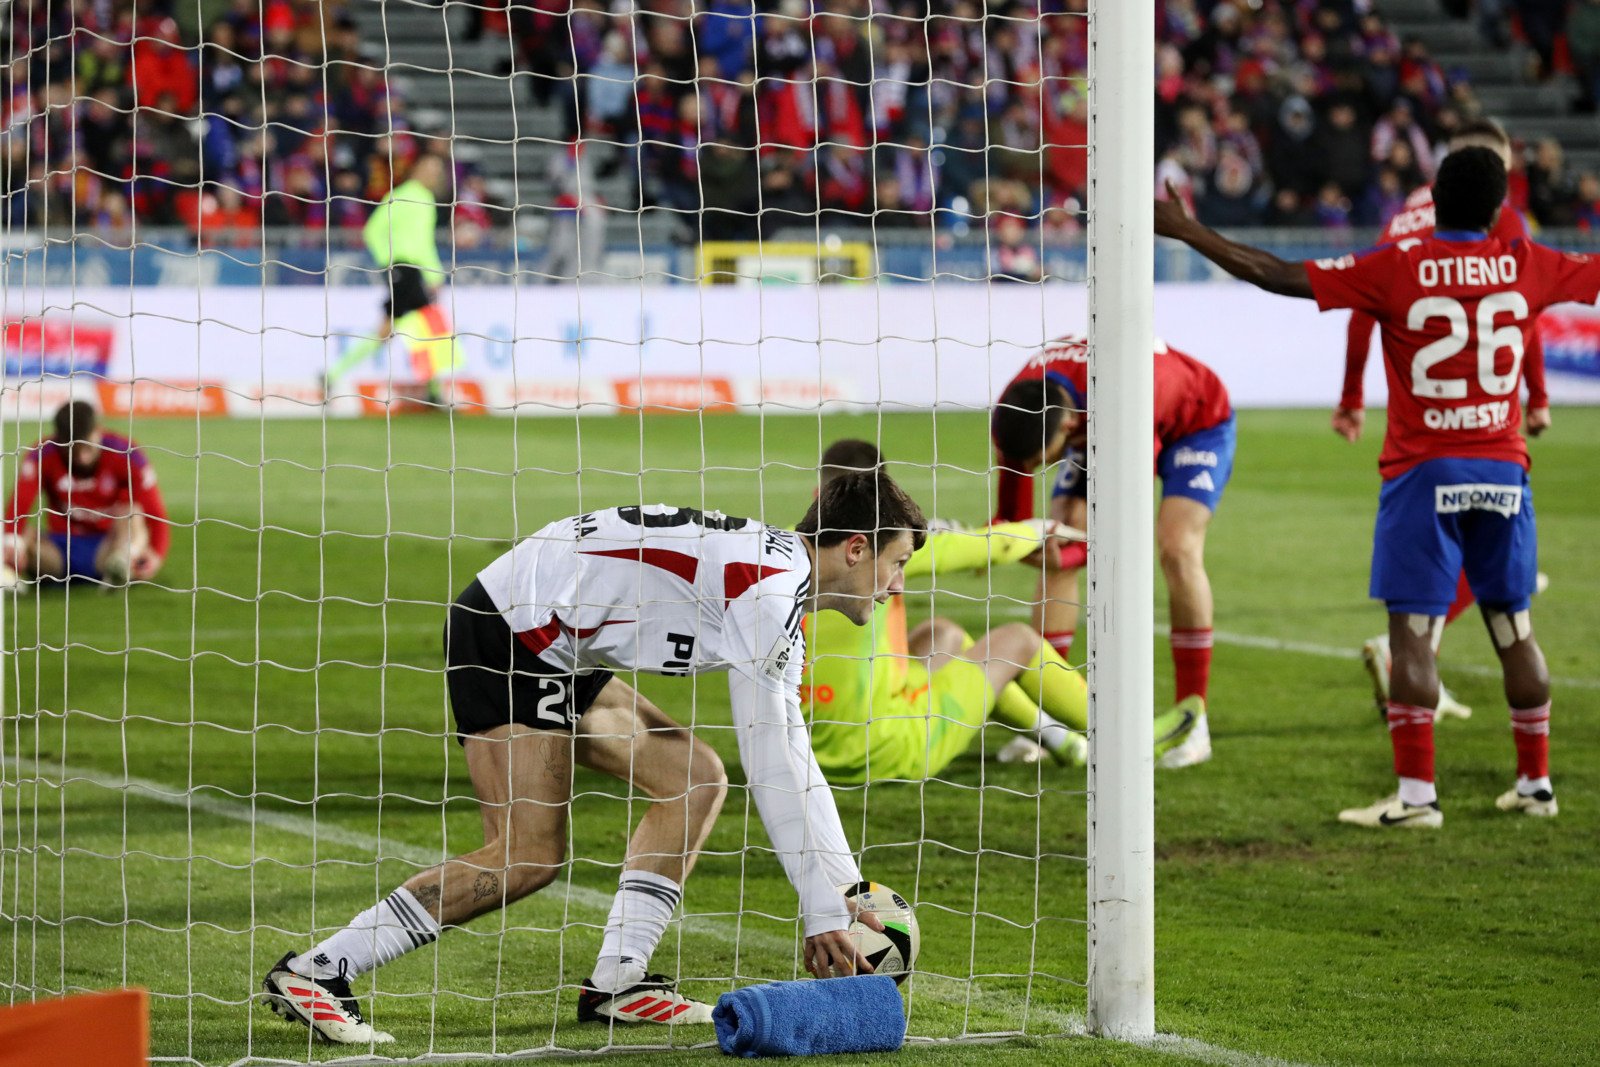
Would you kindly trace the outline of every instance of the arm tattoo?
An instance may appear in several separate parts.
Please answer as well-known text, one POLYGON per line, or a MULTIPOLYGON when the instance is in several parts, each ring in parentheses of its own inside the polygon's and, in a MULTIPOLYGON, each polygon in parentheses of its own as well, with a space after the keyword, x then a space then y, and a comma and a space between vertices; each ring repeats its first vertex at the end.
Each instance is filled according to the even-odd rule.
POLYGON ((497 876, 489 872, 482 872, 476 878, 473 889, 473 903, 500 896, 500 882, 497 876))

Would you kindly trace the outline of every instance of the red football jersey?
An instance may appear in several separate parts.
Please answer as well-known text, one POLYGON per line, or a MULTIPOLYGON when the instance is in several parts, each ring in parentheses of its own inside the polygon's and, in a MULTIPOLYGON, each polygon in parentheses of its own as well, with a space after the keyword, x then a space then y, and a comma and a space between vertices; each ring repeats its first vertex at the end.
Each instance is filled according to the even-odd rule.
MULTIPOLYGON (((1154 353, 1154 455, 1158 458, 1165 445, 1196 432, 1219 425, 1231 415, 1232 407, 1226 388, 1216 373, 1198 360, 1157 340, 1154 353)), ((1053 341, 1031 359, 1009 384, 1043 377, 1066 388, 1073 407, 1085 411, 1088 388, 1088 342, 1082 337, 1068 336, 1053 341)), ((1015 521, 1033 517, 1032 475, 1022 471, 1016 461, 1001 456, 996 521, 1015 521)))
POLYGON ((3 531, 7 534, 21 533, 42 489, 46 500, 43 516, 50 532, 90 536, 108 532, 115 517, 133 504, 145 515, 151 551, 164 559, 170 543, 170 530, 154 470, 140 449, 125 436, 104 432, 95 471, 87 477, 75 477, 70 467, 67 447, 49 439, 36 443, 21 459, 16 487, 3 512, 3 531))
MULTIPOLYGON (((1364 312, 1354 311, 1347 332, 1346 371, 1340 406, 1348 410, 1363 407, 1363 378, 1376 320, 1364 312)), ((1432 186, 1421 186, 1407 198, 1404 209, 1391 218, 1377 244, 1391 244, 1408 238, 1431 237, 1436 226, 1432 186)), ((1542 345, 1536 332, 1524 355, 1524 375, 1528 386, 1530 407, 1546 407, 1549 402, 1545 382, 1542 345)), ((1530 237, 1524 219, 1508 201, 1503 207, 1489 235, 1507 242, 1530 237)))
POLYGON ((1379 467, 1384 479, 1392 478, 1428 459, 1446 457, 1501 459, 1528 465, 1518 394, 1526 351, 1539 313, 1550 304, 1571 301, 1593 303, 1600 294, 1600 259, 1560 252, 1526 240, 1506 241, 1473 233, 1407 239, 1366 253, 1306 263, 1312 289, 1321 309, 1347 308, 1371 313, 1380 323, 1389 392, 1388 429, 1379 467))

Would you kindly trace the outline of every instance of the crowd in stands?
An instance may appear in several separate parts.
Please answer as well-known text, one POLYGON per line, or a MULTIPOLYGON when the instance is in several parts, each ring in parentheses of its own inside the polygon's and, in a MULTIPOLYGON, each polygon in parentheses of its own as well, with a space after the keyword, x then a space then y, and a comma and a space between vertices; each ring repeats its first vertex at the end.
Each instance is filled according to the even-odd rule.
POLYGON ((380 66, 362 58, 362 40, 343 3, 314 0, 230 0, 199 41, 184 38, 177 20, 196 6, 176 0, 29 0, 0 10, 0 120, 0 191, 5 194, 2 222, 14 230, 35 226, 118 235, 140 227, 188 226, 211 244, 251 244, 259 227, 358 229, 391 185, 391 169, 404 170, 423 145, 409 130, 404 99, 391 91, 380 66))
MULTIPOLYGON (((1485 113, 1465 72, 1444 70, 1420 40, 1401 40, 1370 3, 1290 0, 1255 4, 1167 0, 1158 10, 1158 146, 1162 178, 1172 180, 1193 198, 1199 215, 1217 226, 1381 226, 1402 207, 1410 191, 1429 181, 1453 130, 1485 113)), ((1513 153, 1512 201, 1538 225, 1590 226, 1596 221, 1596 178, 1568 172, 1559 143, 1547 139, 1513 153)), ((1553 52, 1534 9, 1550 9, 1550 0, 1479 0, 1479 24, 1492 46, 1506 44, 1506 15, 1514 11, 1536 51, 1534 77, 1547 77, 1556 70, 1553 52)), ((1600 0, 1583 0, 1582 6, 1600 16, 1600 0)))
MULTIPOLYGON (((1087 0, 699 0, 690 19, 682 0, 480 0, 468 6, 468 35, 504 34, 539 103, 559 110, 571 148, 551 166, 561 205, 584 210, 596 183, 578 178, 582 167, 635 175, 638 204, 678 213, 686 236, 739 239, 798 225, 874 226, 880 233, 986 229, 1020 277, 1028 274, 1039 227, 1049 236, 1080 229, 1087 173, 1087 0)), ((43 225, 109 232, 140 226, 184 225, 225 242, 260 227, 356 228, 428 139, 410 128, 405 103, 364 46, 347 4, 333 0, 229 0, 196 42, 181 35, 177 0, 29 0, 0 9, 0 109, 2 222, 13 229, 43 225)), ((1158 0, 1156 61, 1159 178, 1174 181, 1214 225, 1380 226, 1432 172, 1453 127, 1483 111, 1466 76, 1440 67, 1420 41, 1400 40, 1368 0, 1158 0)), ((1582 109, 1600 100, 1600 0, 1501 0, 1470 0, 1491 40, 1514 11, 1545 75, 1562 63, 1574 70, 1582 109)), ((1519 204, 1541 225, 1600 225, 1600 178, 1570 174, 1554 141, 1527 146, 1512 181, 1519 204)), ((492 224, 482 178, 458 173, 456 220, 467 233, 492 224)))

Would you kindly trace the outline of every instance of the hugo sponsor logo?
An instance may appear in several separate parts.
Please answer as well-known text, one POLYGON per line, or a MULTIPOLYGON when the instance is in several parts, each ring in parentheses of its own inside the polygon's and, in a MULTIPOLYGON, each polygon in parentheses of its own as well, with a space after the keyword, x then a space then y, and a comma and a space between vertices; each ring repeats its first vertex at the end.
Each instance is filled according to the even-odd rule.
POLYGON ((1508 400, 1474 405, 1449 408, 1429 408, 1424 411, 1423 420, 1427 428, 1439 430, 1470 430, 1502 428, 1509 423, 1511 405, 1508 400))
POLYGON ((1522 501, 1522 487, 1497 484, 1459 484, 1435 487, 1437 513, 1446 514, 1478 510, 1495 512, 1508 517, 1520 513, 1522 501))
POLYGON ((1174 457, 1174 466, 1182 467, 1189 466, 1201 466, 1214 468, 1218 466, 1218 458, 1215 451, 1199 450, 1188 447, 1184 447, 1177 450, 1174 457))

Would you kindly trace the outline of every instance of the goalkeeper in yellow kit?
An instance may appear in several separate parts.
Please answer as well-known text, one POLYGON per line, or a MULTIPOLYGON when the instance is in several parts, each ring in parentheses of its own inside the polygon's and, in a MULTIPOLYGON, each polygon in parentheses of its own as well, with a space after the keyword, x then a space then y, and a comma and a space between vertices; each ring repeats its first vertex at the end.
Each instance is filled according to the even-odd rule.
MULTIPOLYGON (((908 633, 902 596, 877 606, 869 626, 857 626, 835 611, 813 612, 805 621, 807 659, 800 697, 809 710, 813 747, 820 767, 835 784, 889 779, 920 780, 937 775, 969 747, 991 717, 1031 738, 1059 764, 1081 765, 1086 758, 1087 694, 1085 683, 1031 626, 1007 623, 974 641, 957 623, 935 617, 908 633)), ((1043 523, 1014 521, 972 531, 935 531, 905 566, 906 577, 986 568, 995 563, 1037 559, 1048 538, 1043 523)), ((821 483, 858 470, 876 470, 883 461, 877 447, 866 441, 840 440, 823 452, 821 483)), ((1177 708, 1156 720, 1156 755, 1183 742, 1197 721, 1192 711, 1177 708)))
POLYGON ((341 354, 323 378, 324 396, 328 396, 341 378, 382 349, 392 336, 400 338, 411 364, 412 389, 421 389, 420 399, 435 407, 449 403, 445 387, 460 362, 458 346, 448 314, 438 301, 433 288, 446 277, 437 249, 435 233, 438 223, 438 197, 450 187, 445 160, 427 153, 416 159, 406 181, 396 185, 371 214, 363 230, 364 241, 377 266, 388 271, 389 299, 385 301, 383 320, 374 336, 359 338, 341 354))

